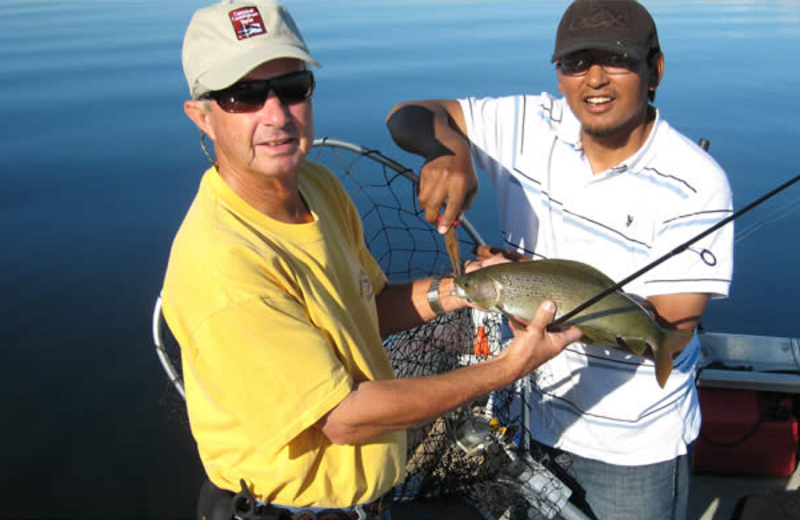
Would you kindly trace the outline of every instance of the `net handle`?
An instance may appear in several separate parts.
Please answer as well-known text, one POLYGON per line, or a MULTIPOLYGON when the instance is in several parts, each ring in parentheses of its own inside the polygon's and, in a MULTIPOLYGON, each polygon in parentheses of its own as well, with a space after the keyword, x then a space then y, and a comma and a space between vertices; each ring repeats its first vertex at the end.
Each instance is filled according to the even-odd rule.
POLYGON ((152 319, 152 330, 153 340, 158 358, 171 383, 175 388, 183 399, 186 399, 183 381, 181 375, 170 359, 164 344, 164 321, 162 309, 162 296, 160 293, 154 307, 152 319))

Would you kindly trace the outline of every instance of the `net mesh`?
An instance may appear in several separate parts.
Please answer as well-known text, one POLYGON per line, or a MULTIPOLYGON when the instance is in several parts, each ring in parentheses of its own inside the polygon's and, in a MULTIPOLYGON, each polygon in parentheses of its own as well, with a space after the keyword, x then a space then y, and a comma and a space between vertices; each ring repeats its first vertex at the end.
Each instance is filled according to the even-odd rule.
MULTIPOLYGON (((528 404, 524 380, 422 426, 408 431, 407 480, 396 489, 396 500, 412 500, 456 495, 464 498, 486 517, 494 519, 551 518, 561 509, 561 482, 537 461, 552 461, 544 449, 530 438, 525 411, 528 404)), ((442 236, 426 221, 417 199, 416 175, 378 152, 323 141, 323 145, 315 147, 311 158, 325 165, 339 176, 355 203, 363 220, 367 246, 392 282, 404 282, 435 274, 450 273, 452 269, 442 236)), ((417 328, 402 332, 385 339, 384 343, 398 377, 414 377, 441 373, 479 362, 498 353, 502 342, 502 321, 498 315, 470 309, 464 309, 440 317, 417 328)), ((467 223, 457 230, 463 258, 483 240, 467 223)), ((554 472, 561 467, 551 463, 554 472)))
MULTIPOLYGON (((539 462, 549 463, 551 459, 541 446, 533 442, 527 427, 527 381, 519 381, 508 388, 497 391, 432 422, 408 431, 407 479, 395 488, 395 501, 411 501, 439 497, 455 496, 463 498, 488 519, 554 518, 566 501, 563 483, 539 462)), ((309 158, 326 166, 340 178, 357 207, 363 221, 366 244, 392 282, 403 282, 452 271, 443 239, 425 219, 416 197, 416 177, 414 173, 376 151, 365 150, 349 143, 325 139, 318 141, 309 158)), ((442 373, 484 360, 500 351, 502 323, 498 315, 470 309, 464 309, 440 317, 419 327, 384 338, 384 343, 397 377, 415 377, 442 373)), ((180 375, 179 348, 157 312, 155 318, 161 325, 161 347, 180 375)), ((482 240, 467 221, 459 228, 458 235, 463 259, 482 240)), ((174 417, 187 422, 185 407, 176 388, 183 382, 177 381, 165 402, 174 417)), ((552 471, 560 471, 560 465, 548 464, 552 471)))

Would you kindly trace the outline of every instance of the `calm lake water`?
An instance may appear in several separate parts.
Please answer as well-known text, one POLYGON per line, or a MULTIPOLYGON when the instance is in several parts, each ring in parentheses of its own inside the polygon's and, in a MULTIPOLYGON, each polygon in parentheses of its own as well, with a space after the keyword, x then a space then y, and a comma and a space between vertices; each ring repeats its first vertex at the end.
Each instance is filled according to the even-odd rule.
MULTIPOLYGON (((135 0, 5 0, 0 3, 0 118, 3 128, 0 143, 0 236, 5 244, 0 255, 0 334, 4 346, 0 389, 5 417, 0 453, 0 517, 190 518, 202 474, 187 426, 171 418, 164 400, 166 385, 150 344, 150 313, 161 283, 171 241, 206 166, 196 130, 181 111, 187 91, 180 65, 181 38, 193 10, 210 2, 135 0)), ((412 98, 555 91, 555 75, 549 58, 564 2, 516 1, 295 1, 286 1, 323 69, 317 71, 316 116, 318 136, 338 137, 378 150, 413 167, 420 161, 396 149, 382 121, 395 102, 412 98)), ((666 74, 656 102, 666 120, 689 136, 711 140, 711 152, 728 172, 738 208, 800 172, 800 4, 792 2, 682 2, 645 1, 657 23, 666 60, 666 74)), ((738 231, 765 224, 757 233, 736 243, 736 265, 732 298, 712 303, 703 322, 707 330, 783 336, 800 336, 799 211, 777 220, 770 212, 798 207, 798 185, 736 222, 738 231)), ((486 181, 479 201, 468 215, 487 241, 498 243, 492 193, 486 181)))

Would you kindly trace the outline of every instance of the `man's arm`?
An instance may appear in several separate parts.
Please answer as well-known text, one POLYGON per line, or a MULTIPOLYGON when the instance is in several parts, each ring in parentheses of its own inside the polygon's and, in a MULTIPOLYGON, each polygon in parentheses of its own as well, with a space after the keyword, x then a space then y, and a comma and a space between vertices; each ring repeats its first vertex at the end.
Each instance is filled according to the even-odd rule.
MULTIPOLYGON (((384 288, 376 297, 376 303, 380 333, 382 337, 404 330, 416 327, 435 318, 436 314, 427 298, 433 278, 426 278, 406 284, 387 284, 384 288)), ((516 260, 522 256, 514 253, 485 246, 477 247, 478 258, 465 262, 465 272, 471 272, 492 265, 516 260)), ((451 312, 471 305, 461 298, 451 295, 454 285, 454 280, 452 276, 446 276, 441 279, 438 288, 439 302, 445 312, 451 312)))
MULTIPOLYGON (((648 302, 653 306, 656 319, 661 326, 668 329, 687 330, 694 330, 699 324, 705 308, 710 298, 710 294, 700 293, 678 293, 680 294, 657 295, 648 297, 648 302)), ((687 337, 685 346, 691 338, 687 337)))
POLYGON ((507 386, 561 352, 565 346, 580 338, 581 332, 574 327, 558 333, 546 332, 546 325, 551 322, 555 314, 555 304, 546 301, 538 311, 530 325, 523 331, 515 331, 516 337, 498 356, 481 363, 434 376, 365 382, 357 384, 351 393, 314 426, 335 444, 351 444, 363 442, 386 433, 422 424, 494 390, 507 386))
MULTIPOLYGON (((700 320, 711 296, 704 293, 680 293, 678 294, 661 294, 647 298, 657 322, 666 329, 683 330, 693 330, 700 324, 700 320)), ((674 355, 683 350, 692 338, 689 334, 679 350, 674 355)))
POLYGON ((386 124, 396 144, 406 151, 422 156, 426 161, 420 172, 419 193, 420 204, 425 211, 425 219, 432 224, 436 224, 441 208, 447 203, 445 211, 439 222, 439 232, 444 233, 471 204, 477 194, 478 180, 471 161, 470 147, 466 134, 466 125, 460 104, 455 100, 426 100, 401 103, 395 106, 387 117, 386 124))
POLYGON ((649 297, 648 300, 655 308, 656 316, 662 327, 681 330, 692 330, 699 325, 702 315, 707 304, 710 299, 710 295, 703 293, 682 293, 680 294, 658 295, 649 297))
MULTIPOLYGON (((435 313, 427 299, 427 294, 433 278, 426 278, 406 284, 388 284, 381 293, 376 296, 376 305, 378 310, 380 333, 384 337, 394 333, 416 327, 436 317, 435 313)), ((443 277, 438 288, 440 302, 445 312, 451 312, 466 306, 465 300, 450 295, 453 288, 453 277, 443 277)))

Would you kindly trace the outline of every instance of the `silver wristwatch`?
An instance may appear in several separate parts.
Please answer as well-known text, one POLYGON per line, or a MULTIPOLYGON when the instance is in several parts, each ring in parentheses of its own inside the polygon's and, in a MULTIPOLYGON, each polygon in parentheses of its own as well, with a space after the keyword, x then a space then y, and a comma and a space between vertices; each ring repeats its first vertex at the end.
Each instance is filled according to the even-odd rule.
POLYGON ((427 293, 427 300, 431 308, 438 317, 446 313, 441 303, 438 289, 441 281, 444 276, 442 275, 437 275, 432 280, 427 293))

